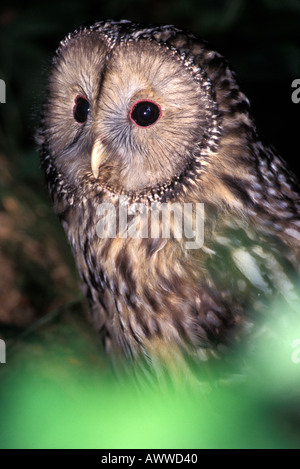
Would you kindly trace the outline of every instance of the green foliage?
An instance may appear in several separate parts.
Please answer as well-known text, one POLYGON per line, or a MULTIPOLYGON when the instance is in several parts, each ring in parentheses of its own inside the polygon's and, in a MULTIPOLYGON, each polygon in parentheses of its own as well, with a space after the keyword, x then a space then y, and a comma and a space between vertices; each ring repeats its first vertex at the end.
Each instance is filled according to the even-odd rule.
POLYGON ((175 389, 162 390, 159 386, 138 388, 131 377, 115 377, 100 351, 96 336, 78 313, 79 305, 73 304, 64 310, 58 311, 29 333, 10 344, 6 365, 1 365, 0 374, 0 448, 170 448, 300 448, 300 339, 299 304, 295 317, 283 310, 281 305, 275 305, 268 321, 260 331, 250 348, 241 347, 231 359, 222 363, 221 368, 224 379, 207 380, 207 388, 187 390, 186 383, 175 389), (295 346, 295 339, 299 339, 298 350, 295 346), (232 362, 238 373, 233 373, 232 362))

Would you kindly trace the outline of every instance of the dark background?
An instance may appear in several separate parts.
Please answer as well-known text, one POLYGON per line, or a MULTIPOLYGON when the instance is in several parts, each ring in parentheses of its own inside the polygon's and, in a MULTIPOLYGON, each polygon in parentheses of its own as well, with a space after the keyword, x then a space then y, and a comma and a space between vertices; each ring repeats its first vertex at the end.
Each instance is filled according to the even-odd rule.
POLYGON ((34 135, 39 122, 40 109, 44 98, 47 75, 53 54, 59 42, 67 34, 83 23, 110 18, 117 19, 123 18, 148 23, 171 23, 190 29, 204 37, 231 62, 237 72, 243 89, 250 99, 258 128, 265 142, 272 143, 294 171, 299 174, 299 142, 300 104, 294 104, 291 99, 293 79, 300 78, 300 0, 182 0, 164 1, 160 0, 58 1, 44 2, 33 0, 27 2, 2 0, 0 10, 0 78, 6 81, 6 104, 0 104, 0 335, 6 338, 14 335, 16 329, 25 328, 39 317, 74 299, 78 293, 77 276, 71 255, 58 222, 53 214, 39 166, 39 160, 34 141, 34 135))

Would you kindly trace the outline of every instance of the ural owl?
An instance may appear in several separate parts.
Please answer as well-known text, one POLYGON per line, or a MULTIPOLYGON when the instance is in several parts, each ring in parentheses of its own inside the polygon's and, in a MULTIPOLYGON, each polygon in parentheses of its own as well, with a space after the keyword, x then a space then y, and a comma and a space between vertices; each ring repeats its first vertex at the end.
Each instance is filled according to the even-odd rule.
POLYGON ((61 42, 53 61, 38 139, 42 166, 54 204, 74 254, 85 289, 94 321, 106 349, 117 361, 124 356, 124 362, 141 363, 158 373, 165 368, 175 373, 180 370, 187 374, 194 365, 201 369, 201 362, 220 356, 244 336, 268 308, 269 300, 278 296, 291 305, 296 297, 295 286, 299 272, 300 248, 300 199, 296 180, 273 149, 263 146, 258 136, 250 111, 249 101, 239 88, 235 74, 226 60, 195 34, 169 26, 146 27, 127 21, 105 21, 77 30, 61 42))

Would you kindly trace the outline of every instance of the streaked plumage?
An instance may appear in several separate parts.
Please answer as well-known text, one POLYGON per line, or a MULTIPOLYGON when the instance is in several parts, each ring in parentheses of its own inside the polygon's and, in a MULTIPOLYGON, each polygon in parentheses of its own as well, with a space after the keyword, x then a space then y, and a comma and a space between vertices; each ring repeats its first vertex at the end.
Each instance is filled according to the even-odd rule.
MULTIPOLYGON (((296 298, 295 284, 299 275, 300 245, 300 202, 297 181, 274 150, 263 146, 256 132, 248 100, 239 88, 235 74, 225 59, 195 34, 169 26, 146 27, 126 21, 107 21, 79 29, 62 41, 54 58, 39 136, 41 160, 55 208, 68 237, 85 287, 95 324, 108 352, 117 359, 124 356, 130 361, 142 360, 159 373, 161 362, 173 370, 188 369, 187 359, 197 363, 222 355, 225 348, 239 341, 265 312, 270 300, 277 295, 292 305, 296 298), (204 244, 198 249, 186 249, 187 238, 177 239, 171 225, 171 237, 123 238, 118 228, 120 204, 123 209, 134 203, 144 204, 146 217, 130 215, 128 221, 148 222, 154 210, 161 211, 163 206, 204 203, 204 244), (98 206, 103 203, 111 204, 117 213, 116 238, 100 239, 97 233, 98 206), (136 125, 134 110, 140 104, 151 103, 154 123, 136 125)), ((149 229, 161 228, 162 221, 152 219, 149 229)), ((187 215, 195 224, 195 210, 187 215)))

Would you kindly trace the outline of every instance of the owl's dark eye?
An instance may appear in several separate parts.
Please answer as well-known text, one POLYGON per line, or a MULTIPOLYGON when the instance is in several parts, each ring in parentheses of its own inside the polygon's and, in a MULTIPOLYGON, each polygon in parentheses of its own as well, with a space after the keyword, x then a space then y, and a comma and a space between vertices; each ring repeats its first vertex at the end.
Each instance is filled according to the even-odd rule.
POLYGON ((130 111, 130 118, 134 124, 140 127, 147 127, 153 125, 161 116, 161 107, 156 103, 152 101, 148 100, 144 100, 142 101, 138 101, 134 103, 130 111))
POLYGON ((87 119, 89 111, 90 111, 90 104, 88 100, 83 96, 82 95, 78 95, 75 99, 75 104, 73 110, 73 115, 75 120, 79 123, 85 123, 87 119))

